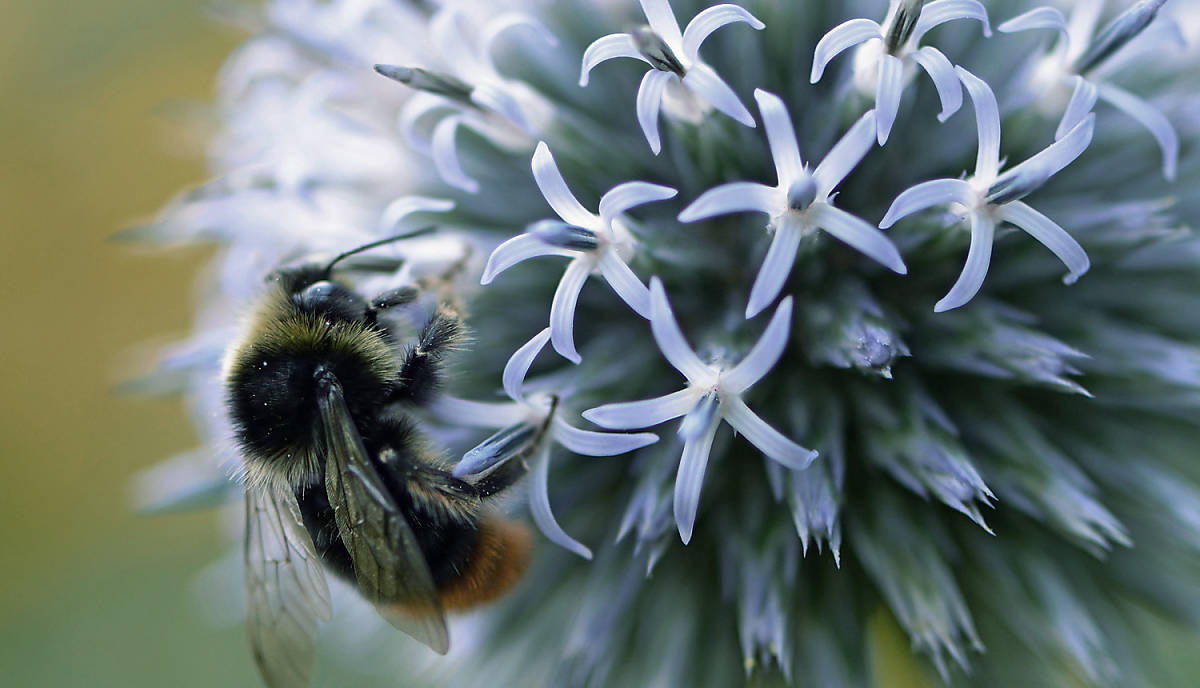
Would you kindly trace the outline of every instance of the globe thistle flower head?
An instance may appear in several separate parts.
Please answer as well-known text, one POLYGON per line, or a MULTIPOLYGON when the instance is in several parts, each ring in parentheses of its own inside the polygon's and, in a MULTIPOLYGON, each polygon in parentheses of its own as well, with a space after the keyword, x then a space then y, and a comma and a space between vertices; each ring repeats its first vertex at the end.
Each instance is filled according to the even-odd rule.
POLYGON ((187 392, 214 447, 230 437, 217 369, 236 314, 254 301, 268 272, 304 254, 333 253, 424 226, 431 231, 363 254, 337 276, 363 295, 408 288, 417 298, 389 315, 402 337, 419 329, 440 300, 460 303, 473 341, 448 360, 446 384, 427 407, 409 409, 456 477, 470 480, 525 463, 529 473, 505 508, 535 523, 538 545, 523 584, 478 614, 451 620, 449 662, 357 615, 354 591, 332 586, 334 617, 320 641, 356 634, 327 656, 329 671, 368 667, 390 677, 427 666, 442 685, 877 685, 871 659, 881 628, 899 627, 931 682, 949 685, 1169 685, 1150 628, 1200 627, 1200 475, 1192 460, 1200 415, 1200 245, 1191 228, 1200 210, 1196 54, 1162 40, 1187 2, 1060 2, 941 0, 713 4, 691 1, 359 3, 271 1, 263 27, 226 70, 213 182, 171 204, 154 233, 162 241, 221 241, 192 340, 163 365, 187 392))

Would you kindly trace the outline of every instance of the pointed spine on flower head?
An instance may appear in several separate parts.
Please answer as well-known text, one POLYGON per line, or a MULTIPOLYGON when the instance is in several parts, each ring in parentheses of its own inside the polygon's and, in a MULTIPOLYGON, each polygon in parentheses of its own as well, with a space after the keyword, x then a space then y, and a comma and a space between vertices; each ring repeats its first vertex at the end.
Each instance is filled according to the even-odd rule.
POLYGON ((942 105, 938 120, 944 122, 962 106, 961 89, 950 62, 943 53, 931 46, 917 47, 926 32, 943 23, 957 19, 975 19, 982 23, 984 37, 990 37, 991 32, 985 7, 975 0, 934 0, 927 4, 922 0, 891 0, 887 16, 882 24, 863 18, 851 19, 827 32, 815 47, 810 82, 815 84, 820 80, 828 63, 840 53, 854 46, 872 41, 880 41, 874 46, 862 46, 859 50, 871 49, 878 53, 872 65, 858 64, 857 69, 873 69, 877 72, 875 92, 876 132, 879 146, 886 143, 898 112, 901 96, 906 82, 905 69, 911 62, 919 65, 932 79, 942 105))
POLYGON ((818 454, 796 443, 769 425, 750 409, 741 398, 747 390, 767 375, 785 351, 789 337, 792 300, 789 296, 782 301, 760 339, 739 363, 729 365, 723 361, 711 365, 703 363, 688 344, 675 319, 661 281, 655 276, 651 280, 651 327, 654 338, 667 361, 687 379, 687 387, 671 394, 645 400, 607 404, 585 411, 584 418, 608 429, 633 429, 650 427, 683 416, 678 432, 685 444, 675 484, 675 517, 681 538, 685 544, 690 541, 698 507, 700 493, 712 443, 721 420, 728 423, 766 456, 789 469, 804 470, 818 454))
POLYGON ((1022 163, 1000 174, 1000 116, 994 93, 985 82, 961 67, 955 67, 975 106, 978 135, 977 161, 974 175, 967 179, 941 179, 918 184, 903 192, 895 199, 879 226, 889 228, 899 219, 933 206, 950 204, 956 212, 969 218, 971 239, 966 264, 954 286, 934 307, 937 313, 962 306, 971 300, 981 287, 989 266, 994 232, 998 223, 1007 222, 1020 228, 1053 252, 1069 268, 1063 282, 1071 284, 1089 269, 1090 261, 1080 244, 1057 224, 1020 200, 1077 158, 1090 144, 1094 129, 1094 114, 1089 114, 1065 136, 1022 163))
POLYGON ((581 289, 589 274, 599 273, 629 306, 642 317, 650 318, 649 294, 645 286, 629 267, 619 252, 633 253, 634 239, 619 217, 627 210, 646 203, 673 198, 677 191, 668 187, 642 182, 627 182, 612 188, 601 198, 598 214, 586 210, 568 188, 546 143, 539 142, 532 160, 533 176, 545 199, 563 222, 543 221, 535 223, 524 233, 512 238, 498 246, 490 256, 480 281, 486 286, 505 270, 522 261, 539 256, 560 256, 572 258, 560 281, 551 305, 550 330, 555 351, 577 364, 582 360, 575 347, 573 336, 574 311, 581 289))
POLYGON ((521 460, 531 455, 533 463, 530 485, 530 511, 540 530, 553 542, 587 559, 592 557, 591 550, 567 534, 555 519, 549 501, 548 476, 552 444, 558 444, 577 454, 596 457, 621 455, 657 442, 659 437, 652 433, 611 433, 582 430, 565 421, 558 396, 538 392, 526 393, 526 377, 532 364, 552 335, 547 327, 517 350, 508 361, 502 375, 503 388, 511 403, 496 404, 444 397, 435 402, 432 412, 439 417, 456 423, 501 429, 465 454, 453 471, 457 477, 483 475, 508 461, 521 460))
POLYGON ((698 51, 704 40, 715 30, 732 23, 745 23, 760 31, 766 26, 742 7, 731 4, 716 5, 701 12, 681 32, 668 0, 640 0, 649 25, 627 33, 610 34, 594 41, 585 51, 582 60, 579 86, 588 86, 590 71, 601 62, 620 57, 640 59, 653 67, 643 78, 637 94, 637 118, 651 149, 656 156, 662 150, 658 126, 658 116, 665 90, 670 83, 675 81, 713 107, 751 129, 756 126, 753 118, 732 89, 699 56, 698 51))
POLYGON ((679 221, 687 223, 734 212, 764 212, 770 217, 768 228, 774 231, 770 247, 753 285, 745 313, 747 318, 763 311, 778 295, 789 277, 802 237, 821 229, 899 274, 905 274, 907 269, 897 249, 877 228, 833 205, 834 190, 857 165, 872 147, 875 130, 875 115, 873 110, 863 115, 831 150, 813 172, 809 173, 802 160, 790 116, 782 99, 758 88, 754 93, 761 113, 778 179, 776 187, 750 182, 738 182, 722 185, 706 191, 679 214, 679 221))

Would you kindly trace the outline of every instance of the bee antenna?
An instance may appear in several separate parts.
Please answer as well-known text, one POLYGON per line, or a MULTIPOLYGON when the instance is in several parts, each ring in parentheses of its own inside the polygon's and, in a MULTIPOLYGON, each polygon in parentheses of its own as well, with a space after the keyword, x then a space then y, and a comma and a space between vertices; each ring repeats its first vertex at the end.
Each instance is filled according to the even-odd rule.
POLYGON ((418 229, 388 237, 365 244, 349 250, 340 254, 334 258, 325 266, 323 271, 326 275, 330 274, 334 266, 339 262, 349 257, 374 248, 391 243, 402 240, 416 237, 431 233, 437 229, 437 225, 430 225, 418 229))

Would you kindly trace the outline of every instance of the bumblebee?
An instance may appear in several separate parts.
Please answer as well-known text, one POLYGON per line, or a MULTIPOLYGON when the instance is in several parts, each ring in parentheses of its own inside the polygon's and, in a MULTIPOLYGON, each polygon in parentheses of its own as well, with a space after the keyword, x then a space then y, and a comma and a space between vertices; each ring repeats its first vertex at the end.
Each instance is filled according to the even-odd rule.
POLYGON ((445 355, 463 342, 463 321, 452 307, 442 304, 410 345, 402 343, 382 312, 414 301, 421 292, 410 287, 391 290, 368 300, 331 277, 335 266, 347 257, 402 237, 393 237, 345 252, 327 263, 311 263, 275 271, 267 294, 251 317, 244 338, 227 354, 225 378, 228 408, 243 457, 245 490, 245 565, 248 633, 259 672, 271 688, 309 685, 317 623, 332 613, 325 570, 350 582, 392 624, 443 655, 450 647, 444 611, 470 607, 498 597, 519 579, 528 557, 531 538, 523 526, 504 520, 487 501, 520 478, 527 469, 523 461, 512 461, 474 483, 455 477, 427 443, 411 411, 433 399, 443 379, 445 355))

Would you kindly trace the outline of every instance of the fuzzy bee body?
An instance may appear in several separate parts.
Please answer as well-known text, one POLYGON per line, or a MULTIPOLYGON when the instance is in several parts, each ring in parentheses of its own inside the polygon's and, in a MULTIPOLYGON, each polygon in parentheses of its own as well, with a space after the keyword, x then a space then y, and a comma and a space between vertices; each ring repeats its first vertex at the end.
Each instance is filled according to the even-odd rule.
POLYGON ((378 313, 414 298, 413 289, 388 292, 369 301, 330 277, 331 268, 349 252, 325 266, 313 265, 279 271, 269 292, 251 319, 245 339, 231 349, 225 368, 228 407, 243 456, 246 490, 246 543, 247 621, 254 655, 266 683, 274 688, 308 685, 317 623, 331 614, 325 570, 351 582, 393 624, 443 654, 449 645, 443 610, 469 607, 495 598, 517 582, 528 554, 531 540, 523 527, 504 521, 486 501, 523 475, 522 462, 472 483, 453 476, 428 445, 409 411, 432 400, 442 379, 442 357, 462 340, 462 324, 452 309, 439 308, 411 345, 405 346, 378 313))

